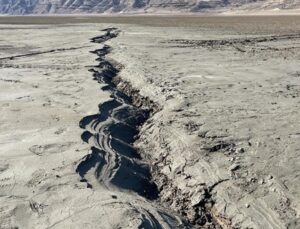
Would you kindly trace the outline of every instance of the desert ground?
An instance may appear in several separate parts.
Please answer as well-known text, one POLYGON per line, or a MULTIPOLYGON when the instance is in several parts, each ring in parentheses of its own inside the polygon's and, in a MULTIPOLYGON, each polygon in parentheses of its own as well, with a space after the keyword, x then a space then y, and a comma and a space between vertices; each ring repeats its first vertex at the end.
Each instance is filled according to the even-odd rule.
POLYGON ((258 228, 300 228, 300 16, 286 16, 281 16, 155 17, 14 17, 0 17, 0 228, 258 228))

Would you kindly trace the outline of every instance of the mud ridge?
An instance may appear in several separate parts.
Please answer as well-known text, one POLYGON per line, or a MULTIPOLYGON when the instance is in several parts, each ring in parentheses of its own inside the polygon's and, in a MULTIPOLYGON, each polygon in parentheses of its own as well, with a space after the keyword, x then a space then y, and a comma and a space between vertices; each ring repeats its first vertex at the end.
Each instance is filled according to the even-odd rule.
POLYGON ((189 224, 189 228, 221 229, 222 228, 231 228, 229 224, 225 225, 226 219, 221 218, 216 214, 214 214, 214 208, 213 191, 216 186, 227 180, 223 180, 211 186, 206 186, 205 184, 199 189, 194 191, 199 194, 197 195, 200 197, 197 203, 193 199, 193 194, 179 188, 175 185, 173 183, 165 174, 161 172, 163 167, 167 165, 166 159, 162 156, 159 161, 163 161, 164 166, 159 166, 153 165, 153 170, 152 174, 153 178, 156 183, 159 190, 160 200, 165 206, 173 206, 173 210, 179 213, 189 224))

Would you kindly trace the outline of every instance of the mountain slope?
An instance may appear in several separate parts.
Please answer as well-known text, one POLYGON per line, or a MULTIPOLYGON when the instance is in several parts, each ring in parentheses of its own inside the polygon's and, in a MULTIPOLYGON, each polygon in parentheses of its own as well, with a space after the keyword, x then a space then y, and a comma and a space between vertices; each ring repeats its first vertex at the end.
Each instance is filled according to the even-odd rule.
POLYGON ((150 13, 161 12, 192 12, 215 11, 240 10, 238 9, 247 10, 257 10, 286 9, 300 9, 300 0, 0 0, 0 14, 18 14, 16 15, 32 14, 75 13, 123 13, 146 12, 150 13))

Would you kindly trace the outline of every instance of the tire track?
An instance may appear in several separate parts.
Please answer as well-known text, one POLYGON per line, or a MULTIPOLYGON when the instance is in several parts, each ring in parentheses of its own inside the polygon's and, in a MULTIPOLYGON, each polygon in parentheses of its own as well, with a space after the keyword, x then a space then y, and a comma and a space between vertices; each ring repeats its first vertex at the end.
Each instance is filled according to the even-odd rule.
POLYGON ((3 60, 13 60, 17 58, 25 57, 29 57, 37 55, 52 53, 61 52, 67 51, 80 49, 88 47, 89 46, 81 46, 83 47, 78 47, 64 48, 54 49, 43 51, 34 52, 30 53, 15 55, 11 56, 3 57, 0 58, 1 62, 3 60))

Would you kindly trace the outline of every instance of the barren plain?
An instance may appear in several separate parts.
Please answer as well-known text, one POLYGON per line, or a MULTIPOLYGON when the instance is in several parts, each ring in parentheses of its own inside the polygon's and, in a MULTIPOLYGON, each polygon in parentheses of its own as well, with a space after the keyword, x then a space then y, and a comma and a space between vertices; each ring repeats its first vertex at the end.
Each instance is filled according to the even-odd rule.
POLYGON ((58 17, 32 17, 0 18, 0 203, 0 228, 257 228, 300 228, 300 222, 300 51, 300 16, 213 17, 129 17, 121 18, 58 17))

